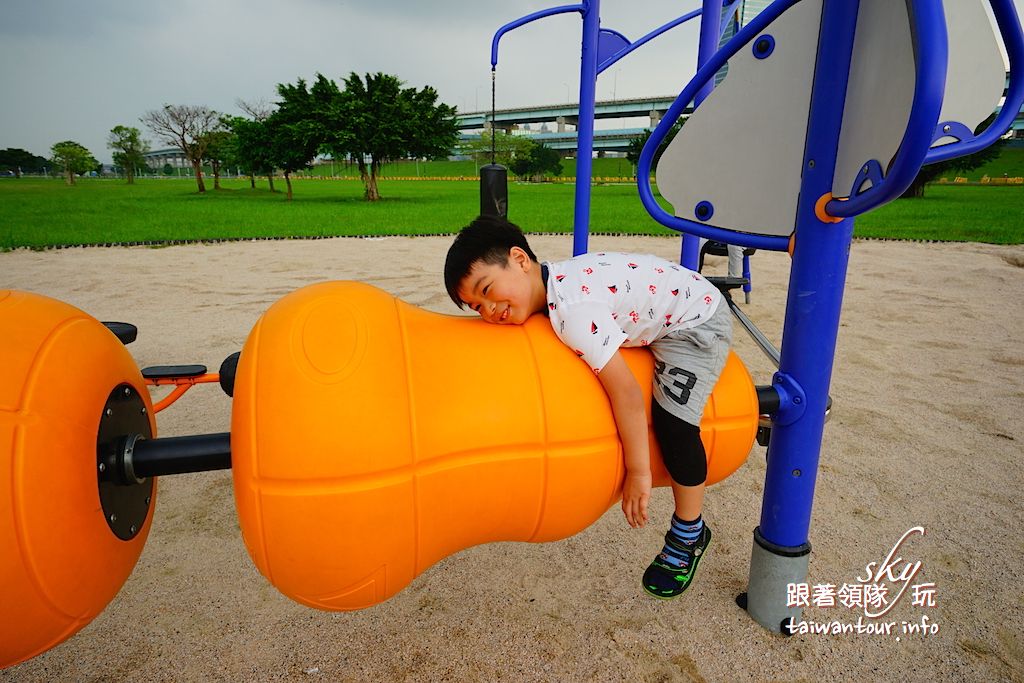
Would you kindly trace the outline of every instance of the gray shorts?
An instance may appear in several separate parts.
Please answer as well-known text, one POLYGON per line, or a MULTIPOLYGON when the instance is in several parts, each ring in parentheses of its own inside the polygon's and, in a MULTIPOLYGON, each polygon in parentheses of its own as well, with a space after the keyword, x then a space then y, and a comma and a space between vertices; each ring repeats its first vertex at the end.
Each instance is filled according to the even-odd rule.
POLYGON ((705 406, 725 364, 732 337, 732 315, 727 303, 723 299, 714 314, 708 320, 694 328, 674 331, 652 343, 649 347, 655 358, 655 371, 653 395, 658 404, 671 414, 692 425, 699 426, 705 406))

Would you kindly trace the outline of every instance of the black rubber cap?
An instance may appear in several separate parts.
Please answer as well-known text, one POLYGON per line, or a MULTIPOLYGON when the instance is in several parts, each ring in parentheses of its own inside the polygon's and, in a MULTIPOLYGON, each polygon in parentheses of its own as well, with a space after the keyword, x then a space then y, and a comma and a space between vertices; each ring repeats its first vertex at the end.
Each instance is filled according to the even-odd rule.
POLYGON ((227 357, 221 364, 219 372, 219 381, 222 389, 226 395, 233 398, 236 371, 240 356, 240 352, 235 352, 227 357))

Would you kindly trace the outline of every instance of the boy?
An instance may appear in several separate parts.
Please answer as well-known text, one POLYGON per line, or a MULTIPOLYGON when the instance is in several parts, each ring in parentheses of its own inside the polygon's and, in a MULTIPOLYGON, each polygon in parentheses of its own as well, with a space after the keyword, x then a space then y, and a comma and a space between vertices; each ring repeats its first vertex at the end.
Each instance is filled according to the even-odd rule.
POLYGON ((618 349, 622 346, 649 346, 655 358, 652 422, 672 482, 675 510, 663 549, 643 574, 643 588, 655 597, 672 598, 687 590, 712 534, 701 518, 707 460, 698 429, 705 404, 725 362, 731 338, 731 316, 717 289, 698 274, 654 256, 610 253, 586 254, 561 262, 539 263, 519 228, 501 217, 481 216, 460 232, 448 251, 444 275, 447 292, 458 307, 468 306, 490 324, 523 324, 533 313, 546 313, 557 336, 594 370, 609 398, 623 449, 626 471, 621 508, 631 528, 643 527, 648 520, 647 508, 652 484, 645 408, 641 389, 618 349))

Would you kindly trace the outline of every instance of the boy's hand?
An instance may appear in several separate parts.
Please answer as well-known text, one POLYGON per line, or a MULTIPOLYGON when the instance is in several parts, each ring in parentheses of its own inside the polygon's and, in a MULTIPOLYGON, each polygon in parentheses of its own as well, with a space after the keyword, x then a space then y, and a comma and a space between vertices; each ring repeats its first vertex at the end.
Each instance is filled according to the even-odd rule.
POLYGON ((650 472, 637 474, 627 472, 623 486, 622 507, 626 520, 632 528, 642 528, 648 522, 648 505, 652 484, 652 477, 650 472))

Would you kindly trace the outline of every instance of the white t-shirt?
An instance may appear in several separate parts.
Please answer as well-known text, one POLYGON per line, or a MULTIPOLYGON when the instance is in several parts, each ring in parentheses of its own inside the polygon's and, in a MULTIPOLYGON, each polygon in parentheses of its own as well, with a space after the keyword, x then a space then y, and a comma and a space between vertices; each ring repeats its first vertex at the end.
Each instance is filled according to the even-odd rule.
POLYGON ((558 337, 596 372, 600 371, 619 347, 647 346, 672 331, 696 327, 713 315, 722 299, 719 291, 700 274, 653 255, 610 253, 589 253, 561 262, 547 262, 547 305, 551 324, 558 337))

